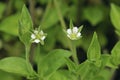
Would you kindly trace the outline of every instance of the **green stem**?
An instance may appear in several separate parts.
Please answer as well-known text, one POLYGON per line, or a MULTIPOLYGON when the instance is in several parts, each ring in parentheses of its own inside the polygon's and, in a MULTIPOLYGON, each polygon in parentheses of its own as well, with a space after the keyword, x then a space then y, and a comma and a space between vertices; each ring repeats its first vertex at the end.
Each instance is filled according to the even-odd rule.
POLYGON ((37 44, 37 64, 38 72, 37 70, 39 77, 39 79, 37 80, 43 80, 40 75, 41 75, 40 72, 40 66, 39 68, 40 64, 40 44, 37 44))
POLYGON ((33 0, 29 0, 29 4, 30 6, 29 7, 32 19, 34 25, 35 23, 35 1, 33 0))
POLYGON ((14 1, 13 0, 9 0, 7 6, 7 7, 5 15, 7 15, 7 16, 11 14, 12 12, 13 3, 14 1))
POLYGON ((30 48, 28 47, 24 48, 26 49, 26 61, 28 69, 29 69, 29 54, 30 48))
MULTIPOLYGON (((49 11, 51 6, 51 0, 49 0, 48 4, 47 5, 43 16, 41 22, 41 28, 43 26, 43 22, 44 22, 49 11)), ((40 27, 39 26, 39 28, 40 28, 40 27)))
POLYGON ((76 64, 79 64, 79 61, 77 57, 76 47, 73 41, 71 41, 71 50, 73 55, 72 56, 73 59, 76 64))
POLYGON ((31 75, 34 74, 30 72, 33 70, 31 65, 30 62, 29 57, 30 47, 26 46, 25 48, 26 52, 26 62, 28 70, 31 74, 31 75))
POLYGON ((60 20, 60 22, 62 26, 63 30, 66 30, 66 25, 63 18, 59 5, 57 1, 55 0, 54 1, 54 2, 58 16, 60 20))
POLYGON ((40 44, 38 44, 37 47, 37 60, 38 72, 39 76, 40 74, 39 62, 40 58, 39 60, 40 52, 40 44))

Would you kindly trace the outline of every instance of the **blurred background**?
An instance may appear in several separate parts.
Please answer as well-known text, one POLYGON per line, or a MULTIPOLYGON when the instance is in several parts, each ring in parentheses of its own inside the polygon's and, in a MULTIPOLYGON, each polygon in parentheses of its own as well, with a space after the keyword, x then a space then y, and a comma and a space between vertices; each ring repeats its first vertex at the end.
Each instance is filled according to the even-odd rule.
MULTIPOLYGON (((0 59, 10 56, 17 56, 24 57, 25 53, 24 46, 20 41, 18 37, 18 26, 19 16, 23 5, 25 4, 29 10, 30 13, 34 24, 34 28, 35 28, 40 25, 42 25, 41 28, 48 34, 46 39, 45 41, 45 45, 41 47, 43 53, 46 53, 54 49, 59 48, 68 49, 68 46, 66 41, 67 37, 63 32, 62 34, 62 29, 56 9, 53 2, 50 2, 50 0, 0 0, 0 59)), ((119 39, 111 22, 110 17, 110 4, 113 3, 119 6, 120 6, 120 1, 118 0, 57 0, 61 11, 59 12, 61 13, 66 24, 66 26, 69 26, 69 22, 71 18, 72 19, 75 26, 79 26, 84 25, 82 32, 82 38, 76 42, 78 56, 80 63, 86 60, 86 53, 88 48, 94 31, 96 31, 97 32, 102 51, 102 55, 104 53, 108 53, 110 54, 113 47, 119 39)), ((22 80, 24 79, 15 74, 5 73, 7 72, 0 71, 0 80, 22 80)), ((117 69, 115 73, 114 78, 113 80, 120 80, 120 69, 117 69)), ((37 61, 32 58, 30 58, 35 68, 36 70, 35 62, 37 61)), ((31 54, 34 58, 34 54, 35 52, 32 50, 34 49, 34 45, 32 47, 31 54)))

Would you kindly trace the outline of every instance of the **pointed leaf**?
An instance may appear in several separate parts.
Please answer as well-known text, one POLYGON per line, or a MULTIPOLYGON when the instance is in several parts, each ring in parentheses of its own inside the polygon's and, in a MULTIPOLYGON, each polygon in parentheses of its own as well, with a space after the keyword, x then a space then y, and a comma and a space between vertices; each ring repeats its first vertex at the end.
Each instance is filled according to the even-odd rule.
POLYGON ((119 23, 120 17, 120 7, 112 3, 111 6, 110 16, 112 23, 114 26, 118 31, 120 34, 120 21, 119 23))
POLYGON ((56 49, 58 50, 50 51, 52 52, 48 53, 48 55, 44 57, 44 59, 40 61, 39 66, 39 67, 41 74, 42 77, 46 77, 51 75, 53 73, 64 64, 65 64, 65 58, 67 58, 71 56, 71 53, 69 51, 60 49, 56 49))
POLYGON ((76 72, 77 70, 77 74, 79 74, 81 79, 81 80, 85 80, 84 79, 86 75, 89 71, 89 62, 87 61, 84 62, 78 65, 76 72))
POLYGON ((33 25, 32 20, 28 11, 26 7, 25 8, 25 4, 22 9, 22 10, 19 22, 19 37, 22 42, 26 45, 30 45, 30 41, 31 37, 30 39, 31 32, 33 29, 33 25))
POLYGON ((51 76, 49 80, 77 80, 75 75, 71 74, 69 71, 65 70, 59 70, 57 71, 51 76))
POLYGON ((78 30, 78 32, 82 32, 81 31, 83 27, 83 25, 81 25, 78 30))
POLYGON ((0 31, 2 31, 9 34, 16 36, 18 36, 18 23, 19 15, 21 15, 17 13, 17 14, 12 15, 8 17, 7 17, 1 21, 0 26, 0 31))
POLYGON ((29 71, 28 71, 27 67, 26 62, 23 58, 15 57, 7 57, 9 58, 5 58, 1 60, 0 61, 0 69, 4 71, 12 73, 19 74, 23 76, 29 77, 30 76, 34 76, 30 74, 34 73, 29 71))
POLYGON ((101 52, 100 45, 98 41, 97 35, 98 34, 94 33, 91 43, 88 49, 87 56, 88 60, 93 61, 99 60, 101 56, 101 52))
POLYGON ((94 26, 101 22, 104 18, 104 14, 102 10, 103 9, 99 9, 101 8, 97 6, 92 7, 94 6, 88 6, 90 7, 86 7, 83 12, 83 15, 86 20, 87 20, 94 26))
POLYGON ((74 62, 67 58, 66 59, 66 63, 68 67, 68 68, 71 72, 75 73, 77 66, 74 62))
POLYGON ((120 40, 114 47, 112 50, 111 55, 113 64, 115 65, 119 65, 120 63, 120 40))

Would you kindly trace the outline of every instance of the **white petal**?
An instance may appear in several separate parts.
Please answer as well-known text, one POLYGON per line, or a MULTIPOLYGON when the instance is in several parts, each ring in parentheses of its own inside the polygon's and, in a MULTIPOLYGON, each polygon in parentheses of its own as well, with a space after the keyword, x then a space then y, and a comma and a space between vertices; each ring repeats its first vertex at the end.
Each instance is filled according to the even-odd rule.
POLYGON ((78 34, 77 32, 77 37, 80 37, 81 35, 80 31, 78 34))
POLYGON ((41 41, 39 39, 35 39, 34 41, 35 43, 39 43, 41 41))
POLYGON ((42 30, 41 29, 40 33, 42 36, 44 34, 42 30))
POLYGON ((42 36, 41 40, 44 40, 46 36, 42 36))
POLYGON ((78 28, 77 27, 73 27, 72 31, 73 29, 73 33, 77 33, 78 32, 78 28))
POLYGON ((67 33, 70 34, 72 33, 71 29, 67 29, 67 33))
POLYGON ((33 33, 31 36, 32 39, 35 39, 36 37, 33 33))
POLYGON ((33 31, 35 32, 33 33, 38 34, 38 31, 36 30, 33 31))

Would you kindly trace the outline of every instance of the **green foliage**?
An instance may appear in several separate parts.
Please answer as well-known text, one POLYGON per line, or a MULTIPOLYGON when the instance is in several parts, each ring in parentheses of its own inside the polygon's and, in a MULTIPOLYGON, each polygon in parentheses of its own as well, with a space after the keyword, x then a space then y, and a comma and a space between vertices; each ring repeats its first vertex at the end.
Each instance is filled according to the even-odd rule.
POLYGON ((70 72, 75 73, 76 73, 77 65, 69 59, 67 57, 66 59, 66 63, 70 72))
POLYGON ((23 58, 15 57, 7 57, 9 58, 5 58, 1 60, 0 61, 0 69, 7 72, 14 73, 27 77, 31 76, 33 75, 30 75, 34 73, 30 71, 28 71, 27 67, 26 62, 23 58))
POLYGON ((1 80, 17 80, 15 79, 20 80, 21 80, 20 76, 15 75, 5 72, 1 70, 0 72, 0 76, 1 80))
MULTIPOLYGON (((59 20, 59 19, 56 8, 54 7, 56 6, 52 6, 51 2, 47 3, 49 4, 49 6, 46 11, 43 17, 41 25, 42 25, 41 28, 43 29, 47 29, 53 27, 59 20)), ((65 15, 68 10, 68 7, 65 5, 60 5, 60 9, 63 11, 61 12, 63 16, 65 15)), ((65 4, 60 2, 59 2, 59 4, 65 4)))
POLYGON ((88 60, 92 61, 94 63, 98 66, 100 66, 101 62, 100 60, 101 54, 101 50, 100 45, 98 41, 97 35, 98 34, 94 33, 91 43, 88 49, 87 56, 88 60))
MULTIPOLYGON (((0 80, 20 80, 24 77, 31 80, 110 80, 113 75, 115 70, 117 69, 120 64, 120 49, 119 51, 120 45, 119 37, 114 33, 111 24, 109 20, 109 6, 104 4, 105 0, 91 0, 87 1, 87 5, 85 0, 59 0, 61 1, 55 0, 28 0, 30 1, 24 0, 10 0, 6 1, 0 1, 0 58, 7 56, 20 56, 18 57, 8 57, 0 60, 0 80), (67 29, 68 27, 72 28, 76 26, 80 27, 77 33, 80 32, 82 37, 80 39, 73 42, 68 39, 67 35, 62 31, 67 29), (40 35, 39 33, 32 36, 35 30, 42 31, 43 28, 46 34, 40 35), (37 44, 37 42, 32 41, 37 39, 42 38, 41 40, 46 44, 43 45, 37 44), (15 36, 19 36, 20 40, 25 44, 25 48, 21 43, 17 41, 17 37, 15 36), (113 47, 111 54, 109 54, 111 47, 113 47), (118 41, 117 44, 115 46, 111 45, 118 41), (83 60, 84 56, 88 57, 83 60), (19 12, 23 9, 20 15, 19 12), (41 26, 37 28, 38 24, 41 26), (92 35, 93 31, 94 32, 93 38, 92 35), (30 44, 34 42, 33 46, 30 44), (97 40, 99 35, 99 41, 97 40), (109 40, 111 36, 112 40, 109 40), (25 56, 25 59, 21 58, 25 56), (77 58, 80 59, 78 62, 77 58), (88 54, 82 54, 87 53, 88 54), (70 25, 69 23, 70 20, 70 25)), ((120 25, 119 21, 120 17, 120 7, 112 3, 110 9, 111 7, 110 15, 111 21, 115 28, 117 33, 120 35, 120 25)), ((120 2, 115 0, 119 5, 120 2)), ((80 35, 75 35, 78 36, 80 35)))
POLYGON ((6 5, 5 4, 0 2, 0 20, 3 16, 3 13, 5 9, 6 5))
POLYGON ((120 7, 112 3, 111 6, 110 16, 112 23, 116 29, 118 34, 119 36, 120 34, 120 21, 119 23, 120 15, 120 7))
POLYGON ((112 50, 111 55, 112 59, 112 63, 117 66, 120 64, 120 52, 119 54, 120 50, 120 40, 114 47, 112 50))
POLYGON ((18 24, 19 14, 17 13, 8 17, 3 20, 2 21, 0 24, 0 31, 2 31, 9 34, 16 36, 18 36, 18 24))
POLYGON ((58 50, 54 50, 48 53, 48 55, 44 57, 40 62, 39 60, 39 65, 41 76, 46 78, 52 74, 64 64, 65 64, 65 58, 67 58, 71 56, 71 53, 69 51, 60 49, 56 49, 58 50))
POLYGON ((57 71, 51 76, 49 80, 75 80, 77 78, 75 76, 68 71, 66 70, 59 70, 57 71))
POLYGON ((93 26, 95 26, 103 20, 104 14, 103 16, 103 11, 98 7, 94 6, 90 6, 86 8, 85 8, 83 12, 84 18, 90 22, 93 26))
POLYGON ((25 4, 22 9, 22 10, 19 22, 19 36, 20 40, 24 43, 25 46, 29 46, 31 42, 30 39, 31 41, 31 37, 30 36, 33 29, 33 25, 31 17, 26 7, 25 8, 25 4))

